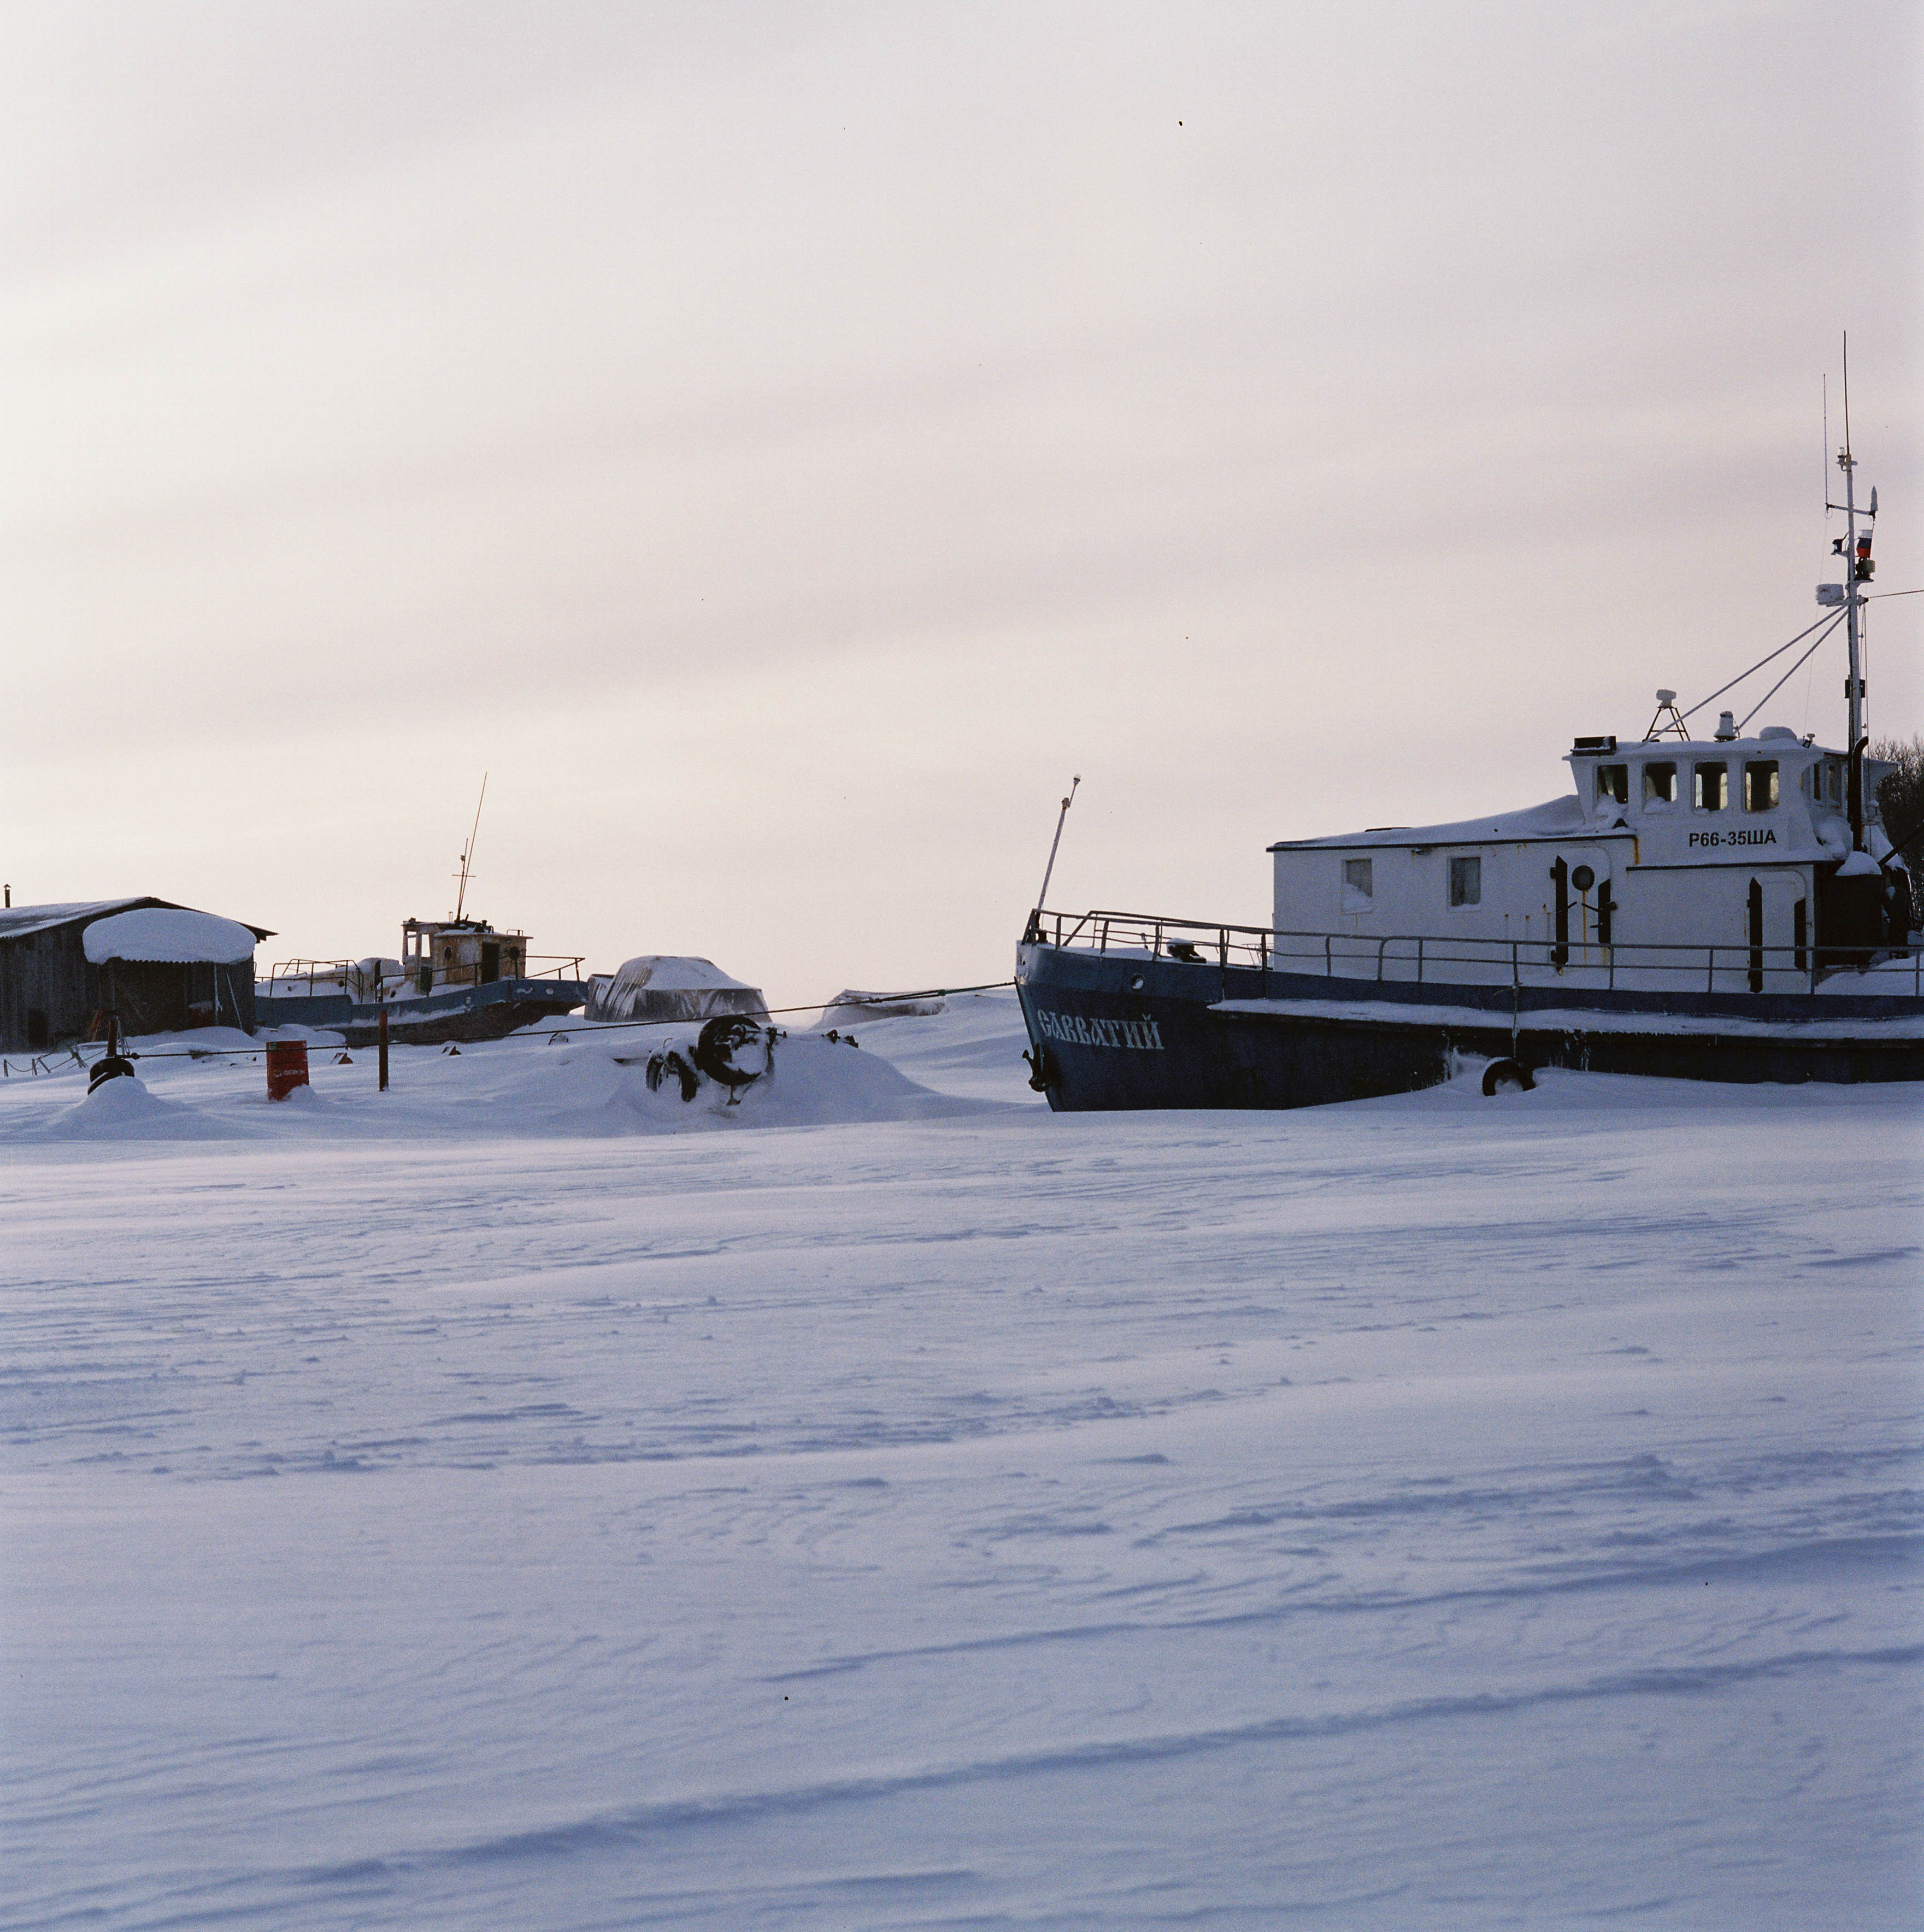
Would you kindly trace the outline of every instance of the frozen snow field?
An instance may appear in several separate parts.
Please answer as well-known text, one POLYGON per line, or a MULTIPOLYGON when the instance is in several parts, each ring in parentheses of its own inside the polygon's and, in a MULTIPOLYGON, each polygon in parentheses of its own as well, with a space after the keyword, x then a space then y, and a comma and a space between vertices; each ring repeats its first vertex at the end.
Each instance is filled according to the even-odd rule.
POLYGON ((1897 1928, 1924 1923, 1920 1412, 1924 1098, 1914 1089, 1734 1088, 1549 1075, 1535 1094, 1485 1100, 1474 1086, 1293 1114, 1050 1117, 1025 1090, 1007 996, 778 1049, 781 1107, 683 1117, 595 1034, 396 1054, 394 1091, 376 1094, 372 1052, 316 1066, 311 1094, 270 1107, 259 1061, 154 1060, 87 1102, 79 1078, 0 1082, 4 1461, 0 1922, 7 1928, 1564 1927, 1897 1928))

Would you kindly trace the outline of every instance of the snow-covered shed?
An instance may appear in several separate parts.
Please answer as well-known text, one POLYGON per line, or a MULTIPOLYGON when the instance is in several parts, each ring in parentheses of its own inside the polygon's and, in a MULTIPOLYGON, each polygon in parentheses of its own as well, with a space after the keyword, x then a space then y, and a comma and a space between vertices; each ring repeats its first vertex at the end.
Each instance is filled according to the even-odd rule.
POLYGON ((0 1049, 35 1052, 64 1040, 91 1037, 101 1017, 112 1010, 126 1033, 165 1031, 220 1023, 251 1030, 255 1022, 253 951, 272 931, 148 897, 12 908, 0 910, 0 1049))
POLYGON ((736 980, 706 958, 646 955, 626 962, 612 976, 595 976, 585 1012, 589 1020, 628 1022, 702 1022, 718 1015, 738 1014, 762 1020, 769 1017, 763 992, 736 980))

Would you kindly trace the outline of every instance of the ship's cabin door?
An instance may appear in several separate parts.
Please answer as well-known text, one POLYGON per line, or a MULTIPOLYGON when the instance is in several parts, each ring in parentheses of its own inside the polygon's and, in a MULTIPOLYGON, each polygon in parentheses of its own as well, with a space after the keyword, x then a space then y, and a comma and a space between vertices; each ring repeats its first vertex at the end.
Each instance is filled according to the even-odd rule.
MULTIPOLYGON (((1745 938, 1748 946, 1743 982, 1751 992, 1791 992, 1806 990, 1810 984, 1809 970, 1815 960, 1815 934, 1807 886, 1803 878, 1793 872, 1772 871, 1749 877, 1745 906, 1745 938)), ((1716 976, 1720 985, 1725 978, 1721 970, 1716 976)))
POLYGON ((1548 908, 1554 943, 1549 957, 1559 970, 1568 965, 1602 966, 1608 964, 1608 950, 1614 944, 1616 902, 1611 891, 1611 868, 1609 852, 1601 847, 1581 847, 1560 850, 1551 868, 1551 896, 1548 908))
POLYGON ((499 944, 484 940, 481 946, 480 980, 481 983, 491 983, 498 981, 500 976, 500 947, 499 944))

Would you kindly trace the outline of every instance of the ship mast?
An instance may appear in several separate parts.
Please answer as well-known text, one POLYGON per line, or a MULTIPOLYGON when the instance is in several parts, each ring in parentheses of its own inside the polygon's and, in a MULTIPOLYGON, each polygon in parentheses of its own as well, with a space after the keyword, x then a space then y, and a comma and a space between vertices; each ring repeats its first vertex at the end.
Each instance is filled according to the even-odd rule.
MULTIPOLYGON (((455 922, 459 923, 463 919, 466 891, 469 878, 471 858, 475 838, 478 834, 478 822, 484 800, 487 774, 484 772, 473 825, 469 841, 466 844, 460 856, 459 890, 454 916, 455 922)), ((1855 662, 1854 640, 1854 666, 1855 662)))
POLYGON ((1862 799, 1862 755, 1867 739, 1864 728, 1866 689, 1862 668, 1862 607, 1875 566, 1871 557, 1872 531, 1877 512, 1876 491, 1872 490, 1863 538, 1859 538, 1854 490, 1854 459, 1851 445, 1848 406, 1848 334, 1844 340, 1843 364, 1845 437, 1836 460, 1845 479, 1844 504, 1827 504, 1827 508, 1843 511, 1847 520, 1845 536, 1834 548, 1845 560, 1842 598, 1845 606, 1848 652, 1848 668, 1846 684, 1851 780, 1850 815, 1854 849, 1864 850, 1864 812, 1862 799))

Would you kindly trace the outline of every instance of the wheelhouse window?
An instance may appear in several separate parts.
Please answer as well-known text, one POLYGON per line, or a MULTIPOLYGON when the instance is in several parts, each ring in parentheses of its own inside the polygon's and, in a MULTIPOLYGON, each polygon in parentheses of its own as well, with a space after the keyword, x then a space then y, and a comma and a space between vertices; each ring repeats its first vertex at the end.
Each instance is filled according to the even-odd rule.
POLYGON ((1773 809, 1779 802, 1779 770, 1778 760, 1747 760, 1743 770, 1743 796, 1746 811, 1760 812, 1773 809))
POLYGON ((1727 808, 1728 802, 1728 771, 1725 763, 1698 763, 1694 766, 1693 805, 1697 810, 1719 812, 1727 808))
POLYGON ((1344 911, 1362 911, 1369 910, 1373 902, 1373 860, 1368 857, 1345 860, 1343 865, 1342 903, 1344 911))
POLYGON ((1674 761, 1651 761, 1643 765, 1642 796, 1644 805, 1654 803, 1675 804, 1678 794, 1678 768, 1674 761))
POLYGON ((1452 857, 1449 861, 1449 904, 1452 908, 1477 905, 1481 902, 1481 865, 1480 856, 1452 857))
POLYGON ((1613 802, 1620 805, 1627 805, 1629 800, 1629 767, 1624 764, 1600 764, 1596 769, 1596 802, 1613 802))

